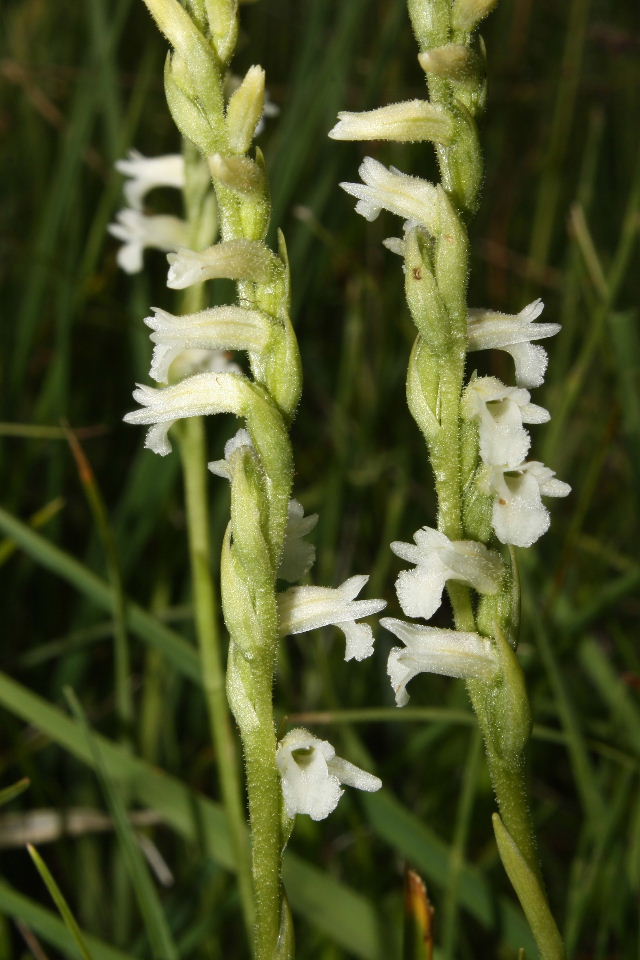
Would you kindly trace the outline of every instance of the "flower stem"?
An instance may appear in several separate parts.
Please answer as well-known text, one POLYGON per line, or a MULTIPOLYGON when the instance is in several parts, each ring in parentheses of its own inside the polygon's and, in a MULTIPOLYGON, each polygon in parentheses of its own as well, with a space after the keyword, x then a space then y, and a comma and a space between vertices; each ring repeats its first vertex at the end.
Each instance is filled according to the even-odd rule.
POLYGON ((262 670, 253 669, 252 702, 258 718, 258 724, 243 735, 251 828, 252 848, 252 870, 255 893, 255 921, 254 940, 255 960, 273 960, 276 954, 280 924, 282 903, 281 866, 282 846, 280 825, 281 815, 281 784, 276 762, 276 743, 272 698, 272 662, 264 662, 262 670))
POLYGON ((240 893, 247 932, 252 930, 254 911, 248 840, 244 814, 239 761, 226 698, 217 594, 210 567, 212 551, 206 489, 207 477, 204 424, 202 418, 189 418, 181 425, 180 447, 184 481, 190 557, 194 598, 196 629, 202 665, 204 687, 213 744, 215 749, 221 796, 227 819, 237 870, 240 893))

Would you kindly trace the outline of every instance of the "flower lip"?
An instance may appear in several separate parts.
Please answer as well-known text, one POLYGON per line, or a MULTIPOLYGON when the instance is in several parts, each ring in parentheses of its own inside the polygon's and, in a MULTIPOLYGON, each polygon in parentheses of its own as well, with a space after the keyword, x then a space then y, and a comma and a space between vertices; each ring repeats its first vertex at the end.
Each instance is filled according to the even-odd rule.
POLYGON ((499 467, 491 468, 488 474, 488 489, 495 494, 492 517, 494 530, 500 542, 522 547, 531 547, 550 527, 550 513, 542 501, 542 496, 563 497, 571 493, 571 486, 555 478, 555 473, 539 461, 530 461, 506 470, 499 467))
POLYGON ((297 728, 288 732, 277 747, 276 761, 281 778, 285 809, 291 819, 297 814, 305 814, 316 820, 324 819, 335 809, 343 792, 341 784, 369 792, 377 791, 383 785, 379 779, 336 755, 334 747, 327 741, 314 737, 310 732, 302 728, 297 728))

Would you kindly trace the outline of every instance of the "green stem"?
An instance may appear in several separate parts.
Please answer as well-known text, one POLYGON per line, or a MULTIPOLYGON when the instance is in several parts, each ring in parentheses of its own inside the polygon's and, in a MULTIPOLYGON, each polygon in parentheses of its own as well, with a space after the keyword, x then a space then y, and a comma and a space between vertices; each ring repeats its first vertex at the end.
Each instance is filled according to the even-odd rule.
POLYGON ((255 894, 255 918, 254 941, 255 960, 273 960, 277 948, 281 914, 282 888, 281 874, 282 846, 280 825, 281 819, 281 782, 276 763, 276 742, 272 697, 273 658, 267 653, 260 667, 252 665, 252 700, 259 722, 249 730, 245 729, 243 736, 252 840, 252 871, 255 894))
POLYGON ((212 553, 206 487, 208 474, 206 466, 205 433, 202 418, 189 418, 182 424, 180 446, 184 479, 190 556, 193 586, 196 628, 203 672, 203 681, 209 717, 211 734, 216 753, 217 767, 222 799, 226 814, 237 867, 240 893, 247 931, 252 929, 254 912, 248 841, 245 822, 239 762, 226 699, 224 670, 222 663, 222 647, 218 616, 218 602, 210 565, 212 553))

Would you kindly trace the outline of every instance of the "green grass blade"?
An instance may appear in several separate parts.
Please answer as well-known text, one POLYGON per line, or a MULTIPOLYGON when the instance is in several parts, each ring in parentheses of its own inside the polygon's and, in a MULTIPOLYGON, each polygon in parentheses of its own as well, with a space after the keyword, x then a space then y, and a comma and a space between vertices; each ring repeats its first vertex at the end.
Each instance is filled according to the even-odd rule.
MULTIPOLYGON (((363 800, 373 830, 414 866, 429 881, 445 887, 449 870, 450 850, 431 830, 385 790, 377 794, 364 796, 363 800)), ((461 905, 488 929, 494 925, 496 905, 488 884, 476 868, 464 864, 460 870, 457 896, 461 905)), ((506 898, 499 898, 497 906, 498 920, 505 940, 514 950, 523 945, 532 953, 535 948, 530 932, 519 911, 506 898)))
MULTIPOLYGON (((42 938, 72 960, 83 956, 64 922, 51 911, 12 888, 8 883, 0 879, 0 912, 25 924, 42 938)), ((131 960, 130 956, 88 934, 83 934, 90 956, 95 960, 131 960)))
MULTIPOLYGON (((6 535, 20 545, 34 560, 69 582, 103 609, 112 612, 114 604, 113 592, 109 585, 69 554, 54 545, 0 507, 0 527, 6 535)), ((128 601, 126 610, 128 627, 142 639, 159 648, 179 671, 197 683, 201 682, 199 659, 197 653, 178 635, 161 624, 136 604, 128 601)))
POLYGON ((4 806, 20 795, 29 788, 31 782, 29 778, 25 777, 10 786, 0 790, 0 807, 4 806))
POLYGON ((67 689, 65 693, 80 727, 88 743, 95 769, 112 816, 122 852, 129 872, 133 890, 145 923, 145 927, 154 956, 161 957, 165 960, 177 960, 178 953, 169 929, 167 921, 147 866, 137 842, 119 793, 105 769, 95 737, 89 726, 79 701, 73 692, 67 689))
POLYGON ((82 960, 94 960, 88 948, 81 930, 63 894, 50 871, 36 849, 31 844, 27 844, 27 849, 32 860, 51 896, 63 920, 77 947, 82 960))
MULTIPOLYGON (((227 869, 234 869, 225 816, 220 806, 187 787, 184 783, 142 760, 98 734, 94 734, 106 775, 114 781, 126 783, 132 795, 140 803, 161 814, 165 822, 189 841, 197 841, 211 858, 227 869)), ((362 960, 382 960, 381 934, 377 915, 372 905, 365 897, 292 853, 285 854, 284 874, 289 900, 294 911, 306 918, 309 923, 362 960)), ((42 731, 53 741, 90 767, 95 767, 95 762, 83 732, 77 722, 5 674, 0 673, 0 705, 42 731)))

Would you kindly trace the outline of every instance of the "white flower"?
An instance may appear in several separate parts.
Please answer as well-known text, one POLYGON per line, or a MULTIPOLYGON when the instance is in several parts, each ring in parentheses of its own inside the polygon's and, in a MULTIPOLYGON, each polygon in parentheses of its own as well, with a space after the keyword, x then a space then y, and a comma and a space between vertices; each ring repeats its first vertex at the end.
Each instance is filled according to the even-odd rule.
POLYGON ((344 633, 346 640, 345 660, 362 660, 373 654, 373 634, 370 626, 354 622, 358 619, 370 616, 386 607, 386 601, 375 599, 354 601, 369 579, 365 574, 350 578, 337 588, 311 586, 293 587, 279 594, 278 601, 280 634, 284 636, 305 632, 329 625, 335 625, 344 633))
POLYGON ((543 301, 539 299, 529 304, 518 315, 509 315, 482 309, 469 311, 468 330, 469 339, 468 346, 469 351, 496 348, 508 352, 514 359, 517 386, 532 388, 542 385, 548 360, 546 351, 539 345, 530 342, 553 336, 561 329, 559 324, 551 323, 534 323, 544 308, 543 301))
POLYGON ((261 242, 244 239, 236 239, 219 243, 199 252, 186 248, 181 248, 177 252, 168 254, 167 259, 170 265, 167 282, 167 286, 173 289, 182 289, 213 278, 244 279, 266 284, 271 279, 278 262, 274 254, 261 242))
POLYGON ((282 782, 283 795, 287 814, 291 819, 297 814, 306 814, 316 821, 326 818, 336 807, 343 792, 341 784, 369 792, 378 791, 382 785, 381 780, 336 755, 333 746, 327 741, 318 739, 305 729, 297 728, 288 733, 278 745, 276 759, 282 782))
POLYGON ((185 170, 183 157, 179 154, 173 154, 150 158, 144 156, 136 150, 131 150, 127 158, 117 161, 115 165, 117 170, 129 179, 124 183, 124 193, 128 204, 136 210, 142 210, 142 202, 147 192, 157 187, 172 187, 180 189, 185 185, 185 170))
POLYGON ((211 473, 219 477, 229 480, 232 478, 231 461, 233 454, 239 449, 246 447, 253 450, 254 446, 247 429, 241 428, 226 443, 224 449, 224 459, 213 461, 208 463, 208 468, 211 473))
POLYGON ((369 140, 381 140, 411 142, 430 140, 443 144, 450 144, 453 136, 453 118, 442 108, 429 102, 415 99, 411 101, 396 103, 372 110, 354 113, 343 111, 338 114, 338 122, 329 132, 329 137, 338 140, 354 141, 369 140))
POLYGON ((170 251, 186 246, 188 242, 189 228, 186 222, 178 218, 166 215, 148 216, 135 209, 126 208, 118 212, 116 216, 118 222, 108 225, 109 232, 123 243, 117 254, 118 265, 126 272, 132 274, 140 271, 142 267, 144 249, 149 248, 170 251))
POLYGON ((292 583, 296 583, 305 576, 315 561, 315 545, 306 542, 303 538, 314 529, 318 520, 318 514, 304 515, 304 508, 296 499, 289 500, 287 526, 283 554, 278 571, 278 577, 292 583))
POLYGON ((189 349, 262 351, 266 345, 271 327, 270 322, 265 315, 257 311, 231 305, 205 309, 197 313, 177 316, 157 307, 152 307, 153 313, 143 321, 154 331, 149 338, 155 343, 150 371, 151 377, 159 382, 167 382, 170 365, 180 352, 189 349))
POLYGON ((381 618, 380 624, 400 639, 405 646, 392 648, 389 655, 387 671, 395 693, 397 706, 405 706, 409 699, 406 689, 408 682, 419 673, 427 672, 459 678, 489 678, 495 674, 498 668, 497 655, 490 641, 476 634, 436 628, 407 622, 392 618, 381 618))
POLYGON ((407 175, 392 167, 388 169, 382 164, 370 157, 365 157, 358 171, 364 183, 354 183, 342 182, 340 185, 345 191, 358 199, 355 210, 369 221, 375 220, 383 208, 407 220, 416 221, 424 225, 431 233, 435 232, 438 210, 438 189, 432 184, 417 177, 407 175))
POLYGON ((497 591, 503 564, 498 555, 483 544, 475 541, 452 541, 443 533, 425 526, 414 534, 415 545, 402 542, 391 542, 391 549, 399 557, 416 565, 415 569, 402 571, 396 581, 396 590, 401 607, 407 616, 429 619, 436 612, 442 601, 442 594, 447 580, 455 580, 470 584, 478 592, 491 594, 497 591))
POLYGON ((463 403, 466 415, 479 421, 480 454, 484 463, 491 466, 513 467, 519 465, 525 460, 532 440, 522 423, 543 423, 550 419, 549 412, 543 407, 530 403, 530 394, 526 389, 506 386, 495 377, 480 377, 472 380, 466 389, 463 403))
POLYGON ((570 493, 571 487, 566 483, 555 478, 555 473, 540 462, 531 461, 505 471, 497 467, 490 470, 488 483, 490 489, 496 496, 493 508, 492 521, 496 535, 502 543, 523 547, 529 547, 546 532, 550 524, 549 512, 542 502, 541 496, 564 497, 570 493))
POLYGON ((143 406, 123 416, 127 423, 150 425, 144 445, 161 456, 167 455, 172 448, 168 438, 168 431, 177 420, 195 416, 203 416, 218 413, 233 413, 239 416, 245 415, 248 386, 244 377, 231 373, 206 373, 192 376, 170 386, 160 389, 138 383, 132 397, 143 406))

